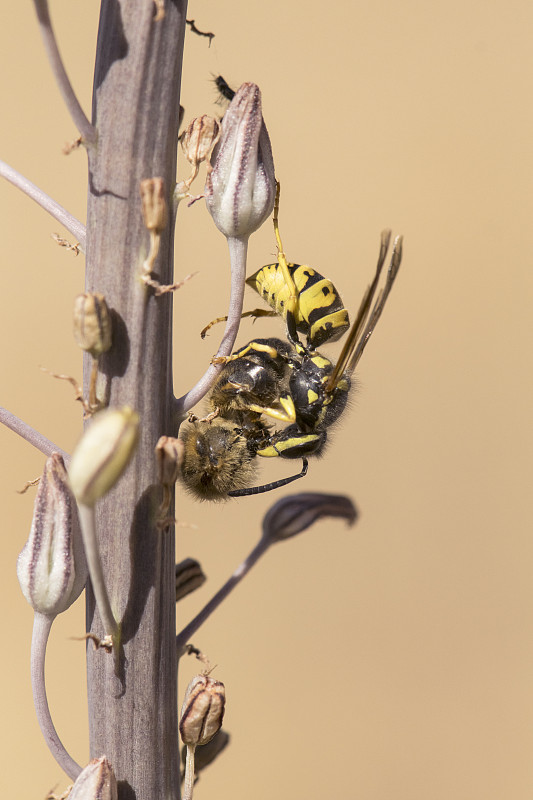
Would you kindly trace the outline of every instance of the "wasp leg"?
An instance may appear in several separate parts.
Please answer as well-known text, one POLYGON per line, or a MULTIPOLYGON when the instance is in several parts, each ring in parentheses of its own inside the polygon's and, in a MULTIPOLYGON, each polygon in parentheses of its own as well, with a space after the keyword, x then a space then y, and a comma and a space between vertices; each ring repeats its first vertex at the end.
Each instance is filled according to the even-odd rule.
POLYGON ((306 458, 302 458, 302 469, 300 473, 271 483, 260 486, 228 492, 228 496, 233 497, 237 497, 248 496, 266 492, 282 487, 306 475, 308 470, 308 462, 306 458))
POLYGON ((266 353, 270 358, 275 359, 280 355, 281 355, 275 347, 255 341, 251 341, 248 345, 229 356, 223 357, 213 357, 211 363, 215 365, 221 364, 225 364, 238 359, 246 355, 251 351, 262 352, 266 353))
MULTIPOLYGON (((241 314, 241 318, 248 317, 258 318, 268 316, 277 316, 276 311, 257 308, 243 313, 241 314)), ((200 333, 202 339, 204 339, 208 331, 216 324, 227 321, 228 317, 224 316, 212 320, 200 333)))
POLYGON ((268 446, 256 451, 257 456, 269 458, 272 457, 279 457, 292 459, 297 458, 304 458, 308 455, 318 455, 326 443, 327 431, 320 431, 312 433, 305 433, 300 430, 297 425, 291 425, 277 434, 273 435, 268 446))
POLYGON ((297 333, 296 324, 296 318, 299 307, 299 294, 293 278, 289 270, 280 235, 279 228, 279 210, 280 184, 278 180, 276 183, 276 194, 273 215, 273 220, 274 230, 278 247, 278 262, 283 278, 288 290, 288 296, 284 307, 287 330, 287 335, 292 344, 302 346, 297 333))
POLYGON ((296 412, 293 399, 290 396, 286 395, 279 398, 280 405, 282 406, 283 410, 270 407, 266 407, 255 404, 246 405, 248 409, 257 413, 264 414, 280 422, 294 423, 296 420, 296 412))

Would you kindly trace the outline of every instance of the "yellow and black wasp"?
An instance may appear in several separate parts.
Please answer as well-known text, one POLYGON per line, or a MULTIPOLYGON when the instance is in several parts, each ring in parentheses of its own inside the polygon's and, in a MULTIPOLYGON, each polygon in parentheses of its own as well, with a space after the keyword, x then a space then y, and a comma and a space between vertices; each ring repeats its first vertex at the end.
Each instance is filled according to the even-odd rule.
POLYGON ((298 265, 288 264, 283 253, 278 225, 279 187, 273 218, 279 253, 277 264, 264 267, 251 278, 274 309, 285 318, 288 342, 275 338, 253 340, 227 359, 209 396, 210 415, 202 420, 196 420, 183 431, 184 453, 182 468, 182 480, 188 489, 201 499, 219 500, 264 492, 283 486, 306 475, 309 456, 320 456, 324 449, 329 431, 345 409, 352 384, 351 376, 377 323, 396 277, 401 261, 401 237, 396 237, 384 286, 376 296, 377 287, 390 244, 390 231, 383 232, 375 276, 364 296, 336 365, 315 349, 317 344, 338 339, 348 328, 347 314, 332 283, 309 268, 306 280, 297 280, 298 265), (252 486, 258 466, 257 456, 302 459, 301 473, 260 486, 252 486), (328 289, 320 295, 312 290, 318 283, 328 289), (298 331, 306 336, 307 344, 303 346, 298 337, 298 331), (328 301, 320 304, 323 296, 328 301))

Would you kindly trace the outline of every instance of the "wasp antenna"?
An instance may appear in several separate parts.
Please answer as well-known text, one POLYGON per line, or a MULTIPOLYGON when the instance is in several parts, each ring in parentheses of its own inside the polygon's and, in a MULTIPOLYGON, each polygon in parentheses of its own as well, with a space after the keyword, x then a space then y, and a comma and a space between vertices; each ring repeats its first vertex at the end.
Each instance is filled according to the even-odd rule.
POLYGON ((251 487, 247 489, 236 490, 228 492, 228 496, 233 497, 237 497, 248 496, 263 493, 280 488, 306 475, 308 470, 308 462, 306 458, 302 458, 302 469, 300 473, 271 483, 256 487, 251 487))

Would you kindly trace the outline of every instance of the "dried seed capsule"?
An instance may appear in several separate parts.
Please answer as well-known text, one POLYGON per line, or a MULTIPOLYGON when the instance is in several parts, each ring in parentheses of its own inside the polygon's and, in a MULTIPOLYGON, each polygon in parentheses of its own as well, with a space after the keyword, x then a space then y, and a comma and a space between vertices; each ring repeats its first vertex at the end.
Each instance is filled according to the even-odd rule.
POLYGON ((269 510, 263 519, 263 538, 273 542, 289 538, 305 530, 323 517, 339 517, 345 519, 351 526, 356 520, 358 515, 355 507, 349 497, 322 493, 300 493, 287 496, 276 502, 269 510))
POLYGON ((213 168, 208 174, 205 189, 206 205, 220 231, 227 237, 247 237, 261 226, 273 210, 276 189, 273 158, 268 133, 262 117, 261 92, 255 84, 245 83, 237 91, 221 123, 221 135, 211 158, 213 168))
POLYGON ((224 714, 225 702, 225 688, 223 683, 205 675, 198 675, 189 682, 182 708, 179 729, 183 743, 192 747, 205 744, 210 741, 221 727, 224 714))
POLYGON ((195 167, 196 167, 207 158, 220 135, 220 125, 217 120, 207 115, 203 115, 194 119, 189 125, 185 131, 181 140, 181 144, 187 160, 195 167))
POLYGON ((159 482, 164 486, 172 487, 176 482, 179 475, 183 453, 184 446, 182 441, 177 438, 166 436, 162 436, 158 441, 155 448, 159 482))
POLYGON ((140 184, 140 192, 142 204, 142 211, 145 225, 148 230, 159 234, 166 226, 168 218, 168 213, 165 192, 164 178, 160 177, 154 177, 148 179, 142 180, 140 184))
POLYGON ((76 296, 74 307, 74 338, 79 347, 91 354, 93 358, 97 358, 111 347, 111 319, 109 310, 103 294, 98 293, 87 293, 76 296))
POLYGON ((176 564, 175 568, 176 590, 176 602, 180 600, 201 586, 206 581, 206 577, 199 562, 191 558, 188 558, 176 564))
POLYGON ((71 488, 78 502, 91 507, 96 501, 110 490, 124 471, 134 451, 137 442, 139 418, 137 413, 129 407, 111 408, 98 412, 92 419, 74 451, 69 468, 69 479, 71 488))
POLYGON ((84 768, 76 780, 68 796, 70 800, 117 800, 118 795, 117 784, 113 769, 105 756, 100 758, 91 760, 88 765, 84 768))
POLYGON ((55 452, 47 459, 35 500, 33 520, 29 537, 17 560, 17 573, 22 592, 35 611, 48 616, 54 616, 68 608, 77 598, 85 586, 88 574, 80 528, 76 503, 68 485, 67 474, 62 457, 55 452))

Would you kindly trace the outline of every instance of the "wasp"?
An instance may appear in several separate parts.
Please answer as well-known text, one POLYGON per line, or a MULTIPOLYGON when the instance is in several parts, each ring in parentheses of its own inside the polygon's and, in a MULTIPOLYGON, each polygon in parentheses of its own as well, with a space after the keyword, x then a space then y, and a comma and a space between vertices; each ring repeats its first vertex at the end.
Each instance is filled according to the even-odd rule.
MULTIPOLYGON (((290 342, 298 348, 301 344, 298 334, 302 333, 306 337, 308 349, 315 349, 327 342, 334 342, 341 338, 350 327, 349 315, 338 292, 332 282, 310 266, 288 262, 284 252, 279 229, 279 209, 280 185, 277 181, 273 218, 273 223, 278 249, 278 262, 263 266, 246 280, 247 284, 264 298, 272 310, 256 309, 242 313, 242 317, 279 316, 285 319, 287 336, 290 342)), ((212 326, 228 318, 220 317, 209 323, 201 332, 202 339, 212 326)))
MULTIPOLYGON (((311 332, 311 305, 301 314, 302 300, 295 284, 281 287, 287 293, 283 305, 276 304, 287 324, 287 342, 280 339, 255 339, 227 358, 209 397, 211 412, 204 420, 195 420, 183 433, 184 450, 182 479, 186 487, 201 499, 219 500, 269 491, 285 485, 307 474, 309 456, 320 456, 324 451, 329 431, 344 411, 352 384, 351 376, 377 324, 399 269, 402 255, 402 238, 396 237, 384 286, 376 296, 379 281, 389 248, 391 233, 385 230, 381 235, 380 251, 374 279, 365 293, 336 365, 315 348, 316 339, 311 332), (261 486, 250 486, 255 478, 259 457, 302 458, 301 473, 261 486), (298 338, 298 325, 307 338, 307 345, 303 345, 298 338)), ((326 342, 338 337, 338 325, 323 325, 326 342)), ((280 245, 276 214, 275 227, 280 245)), ((280 265, 279 271, 285 275, 285 269, 280 265)), ((277 263, 283 266, 284 256, 277 263)))

